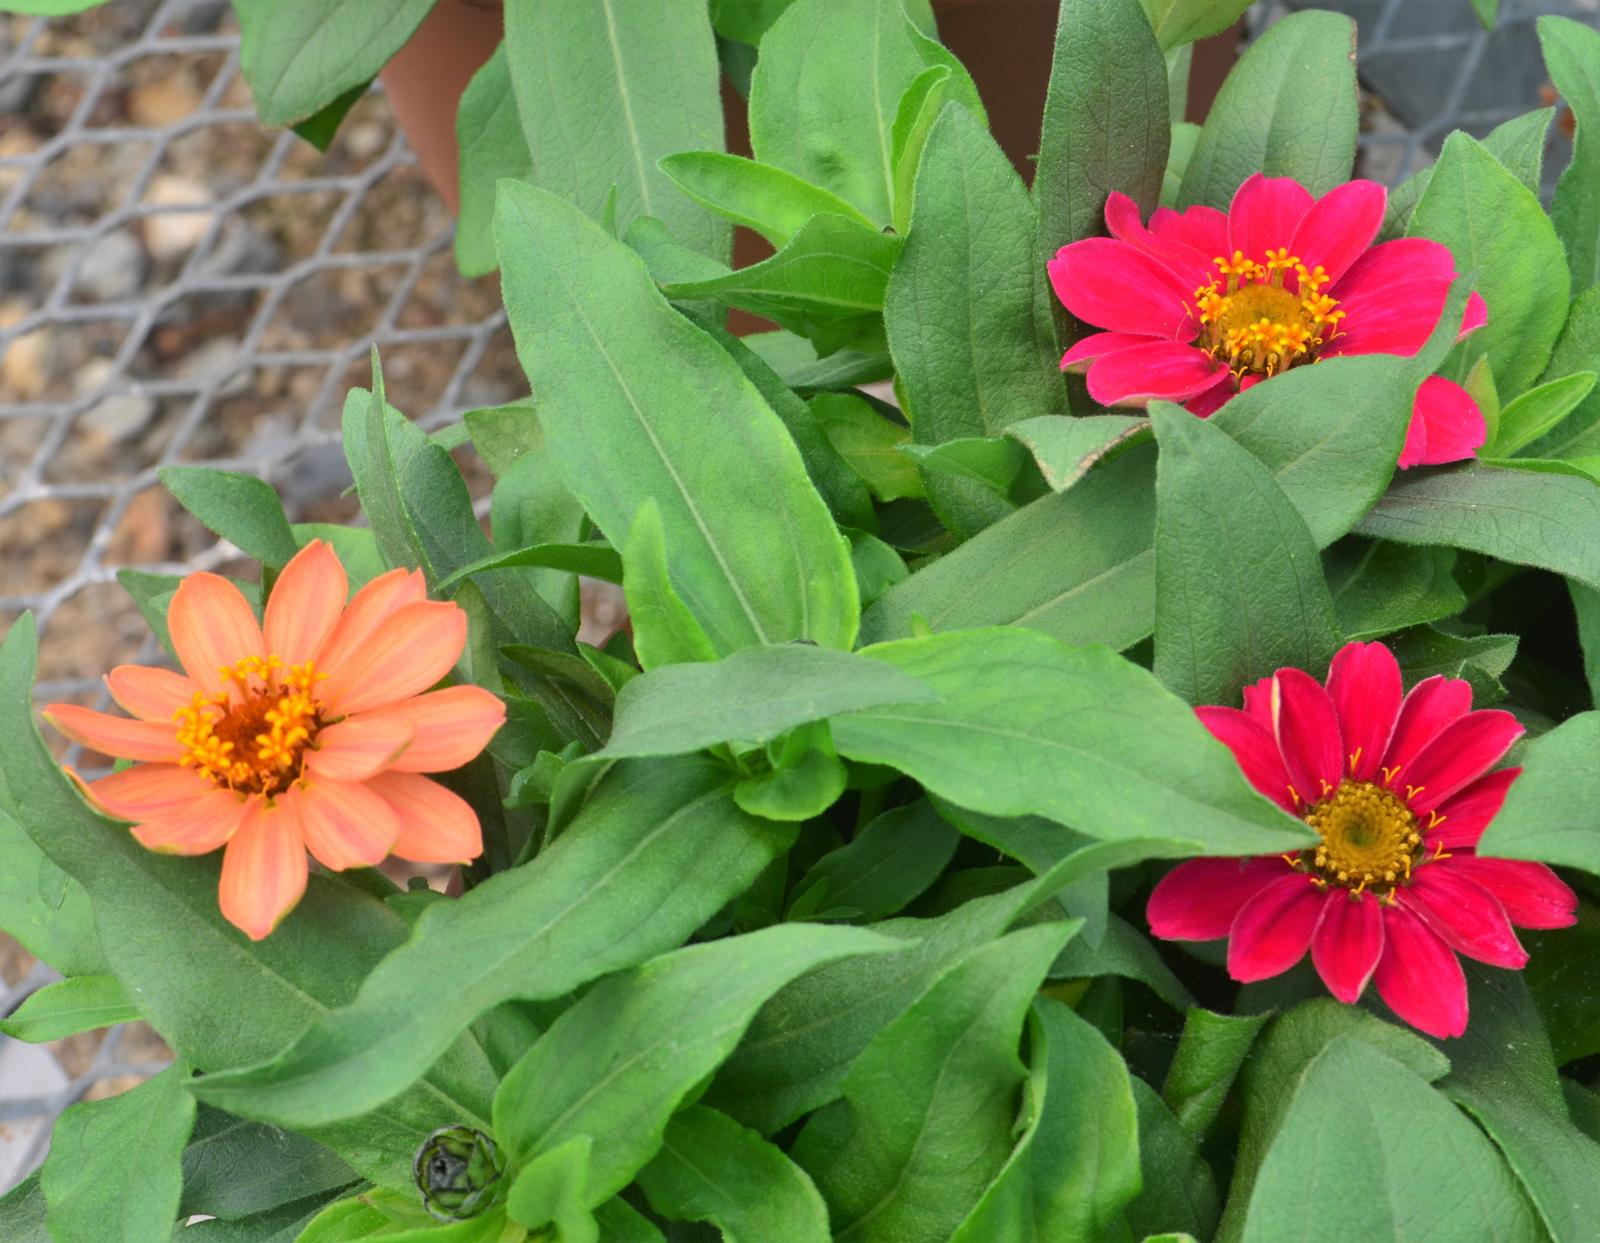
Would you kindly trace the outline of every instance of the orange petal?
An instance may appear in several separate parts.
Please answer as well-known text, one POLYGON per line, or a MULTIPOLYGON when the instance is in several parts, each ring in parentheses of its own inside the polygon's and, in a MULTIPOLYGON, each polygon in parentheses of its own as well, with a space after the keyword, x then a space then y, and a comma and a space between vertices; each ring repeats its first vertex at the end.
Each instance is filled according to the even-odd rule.
POLYGON ((466 863, 478 857, 483 850, 480 826, 476 815, 468 803, 453 792, 426 777, 407 772, 389 771, 367 783, 366 788, 380 796, 400 817, 400 833, 390 849, 395 856, 418 863, 466 863))
POLYGON ((395 569, 373 579, 352 598, 332 632, 314 658, 319 669, 325 672, 337 668, 363 647, 382 623, 401 608, 426 599, 426 582, 420 571, 395 569))
POLYGON ((85 788, 92 801, 108 814, 116 818, 136 822, 159 818, 193 805, 218 788, 192 770, 169 764, 142 764, 86 784, 85 788))
POLYGON ((501 699, 478 686, 459 686, 433 691, 360 714, 360 722, 405 721, 416 731, 409 747, 390 763, 390 767, 409 772, 439 772, 461 767, 480 753, 505 721, 506 709, 501 699))
POLYGON ((467 614, 452 602, 423 602, 406 605, 387 618, 359 649, 323 667, 328 676, 321 695, 330 712, 336 715, 349 715, 411 697, 431 687, 449 672, 463 651, 467 636, 467 614))
POLYGON ((299 552, 282 571, 267 602, 264 618, 265 650, 280 657, 286 665, 302 664, 312 659, 334 629, 344 609, 348 593, 348 581, 344 568, 330 545, 315 539, 299 552))
POLYGON ((181 674, 162 668, 124 664, 113 669, 104 679, 117 704, 140 720, 170 722, 179 709, 191 706, 194 695, 199 689, 190 679, 181 674))
POLYGON ((226 845, 219 888, 219 903, 223 916, 253 940, 265 938, 304 894, 308 872, 307 855, 295 822, 279 807, 268 807, 263 799, 249 799, 244 820, 226 845))
POLYGON ((176 764, 184 751, 177 740, 176 727, 171 723, 136 721, 99 712, 71 704, 58 703, 47 706, 44 717, 59 731, 74 741, 107 756, 159 763, 176 764))
POLYGON ((224 788, 212 787, 201 799, 135 826, 132 831, 134 837, 146 848, 156 852, 181 855, 202 855, 217 849, 228 842, 247 817, 252 799, 224 788))
POLYGON ((388 803, 363 785, 317 779, 281 800, 298 818, 306 846, 321 864, 335 871, 376 865, 386 857, 401 830, 399 818, 388 803))
POLYGON ((306 751, 305 764, 307 771, 321 778, 334 781, 361 782, 384 770, 406 751, 413 740, 416 727, 405 719, 375 719, 366 713, 361 717, 342 721, 321 730, 316 737, 315 750, 306 751))
POLYGON ((227 688, 218 671, 248 657, 266 655, 262 632, 252 609, 238 589, 222 577, 204 572, 192 574, 181 583, 169 605, 168 624, 174 649, 186 673, 203 690, 213 695, 227 688))

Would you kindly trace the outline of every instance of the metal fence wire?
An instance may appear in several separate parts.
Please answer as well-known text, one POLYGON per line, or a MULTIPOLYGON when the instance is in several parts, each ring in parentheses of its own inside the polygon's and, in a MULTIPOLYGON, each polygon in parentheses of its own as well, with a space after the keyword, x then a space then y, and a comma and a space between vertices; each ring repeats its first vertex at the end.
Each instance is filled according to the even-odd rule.
MULTIPOLYGON (((525 392, 493 277, 468 282, 453 271, 450 220, 375 91, 356 105, 327 154, 258 124, 239 71, 237 30, 225 0, 115 0, 104 8, 63 20, 0 17, 0 628, 32 609, 42 625, 40 697, 105 706, 100 674, 112 664, 155 656, 145 623, 115 580, 122 567, 162 573, 229 568, 242 559, 186 516, 158 485, 162 465, 193 462, 257 474, 278 486, 293 521, 350 521, 356 516, 337 433, 345 390, 368 382, 367 351, 378 345, 394 400, 426 428, 525 392)), ((1364 95, 1361 173, 1394 184, 1429 161, 1452 128, 1483 134, 1509 117, 1551 101, 1532 21, 1552 11, 1600 25, 1600 0, 1503 0, 1500 25, 1486 35, 1466 0, 1323 0, 1319 5, 1266 3, 1251 11, 1252 34, 1296 7, 1338 8, 1359 21, 1364 95)), ((124 1089, 169 1057, 149 1029, 136 1025, 35 1047, 0 1038, 0 1190, 18 1181, 42 1160, 54 1119, 72 1102, 124 1089)), ((0 936, 0 1014, 54 976, 0 936)), ((1564 165, 1571 146, 1557 126, 1547 148, 1546 190, 1564 165)), ((476 491, 485 483, 462 458, 476 491)))

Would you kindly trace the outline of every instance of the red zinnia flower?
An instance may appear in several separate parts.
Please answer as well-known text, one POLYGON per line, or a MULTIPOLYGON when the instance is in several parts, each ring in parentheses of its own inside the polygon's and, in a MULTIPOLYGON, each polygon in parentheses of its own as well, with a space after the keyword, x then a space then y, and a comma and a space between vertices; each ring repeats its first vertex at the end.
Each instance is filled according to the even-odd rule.
MULTIPOLYGON (((1388 192, 1374 181, 1349 181, 1317 199, 1294 180, 1255 174, 1239 188, 1227 213, 1199 205, 1180 213, 1161 207, 1145 227, 1131 198, 1112 192, 1105 207, 1110 238, 1091 238, 1064 246, 1048 266, 1053 288, 1070 313, 1085 323, 1105 329, 1080 341, 1063 355, 1062 369, 1086 369, 1089 394, 1102 405, 1141 405, 1153 398, 1182 402, 1201 418, 1213 413, 1238 392, 1290 368, 1333 356, 1378 353, 1414 356, 1437 326, 1456 272, 1447 246, 1413 237, 1371 246, 1384 218, 1388 192)), ((1482 413, 1465 389, 1442 377, 1429 377, 1420 388, 1400 467, 1470 459, 1486 438, 1482 413)), ((1462 335, 1483 325, 1487 310, 1475 292, 1464 316, 1462 335)))
POLYGON ((1382 998, 1400 1018, 1435 1037, 1459 1036, 1467 1026, 1467 990, 1456 952, 1499 967, 1521 968, 1528 958, 1512 929, 1566 927, 1575 921, 1576 896, 1543 864, 1478 857, 1474 847, 1521 768, 1491 770, 1523 731, 1509 711, 1472 709, 1469 683, 1437 676, 1424 679, 1403 697, 1399 665, 1383 643, 1350 643, 1335 656, 1325 687, 1299 669, 1287 668, 1245 690, 1245 710, 1201 706, 1196 715, 1231 750, 1253 788, 1316 829, 1321 841, 1297 854, 1246 859, 1195 859, 1179 865, 1156 886, 1146 910, 1153 933, 1165 939, 1204 940, 1228 937, 1228 973, 1241 983, 1262 980, 1293 968, 1309 949, 1317 971, 1335 998, 1352 1004, 1372 978, 1382 998))

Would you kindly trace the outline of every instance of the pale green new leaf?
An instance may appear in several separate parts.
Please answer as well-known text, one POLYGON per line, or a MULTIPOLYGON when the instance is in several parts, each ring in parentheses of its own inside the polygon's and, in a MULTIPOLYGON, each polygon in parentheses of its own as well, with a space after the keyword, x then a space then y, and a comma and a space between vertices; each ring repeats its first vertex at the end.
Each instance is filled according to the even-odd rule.
POLYGON ((463 275, 473 277, 492 271, 497 265, 492 230, 495 197, 499 180, 531 180, 534 172, 533 160, 519 120, 505 41, 501 42, 487 62, 476 72, 460 98, 456 116, 456 133, 459 151, 459 211, 454 242, 456 262, 463 275))
POLYGON ((41 1043, 80 1033, 136 1020, 140 1016, 115 976, 87 975, 69 978, 46 986, 30 995, 6 1019, 0 1019, 0 1034, 31 1043, 41 1043))

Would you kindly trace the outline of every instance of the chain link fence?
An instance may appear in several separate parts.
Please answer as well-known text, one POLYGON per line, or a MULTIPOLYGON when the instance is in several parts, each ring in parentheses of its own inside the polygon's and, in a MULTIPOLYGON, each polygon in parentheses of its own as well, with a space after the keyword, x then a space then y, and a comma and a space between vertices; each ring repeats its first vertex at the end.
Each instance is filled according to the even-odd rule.
MULTIPOLYGON (((100 11, 53 21, 0 17, 0 629, 31 609, 42 625, 40 698, 106 705, 99 674, 113 664, 156 657, 143 618, 115 580, 120 568, 162 573, 231 569, 242 559, 185 515, 158 485, 160 466, 190 462, 256 473, 279 487, 292 520, 346 522, 357 516, 337 435, 345 390, 368 382, 368 349, 379 346, 392 397, 425 428, 525 392, 493 277, 468 282, 453 271, 450 222, 376 91, 356 105, 327 154, 258 124, 238 68, 237 31, 225 0, 114 0, 100 11)), ((1322 0, 1318 5, 1267 3, 1252 11, 1253 34, 1294 7, 1339 8, 1359 21, 1364 95, 1361 173, 1393 184, 1432 160, 1445 134, 1458 126, 1480 135, 1512 116, 1550 101, 1532 20, 1553 11, 1600 25, 1600 0, 1503 0, 1501 23, 1486 35, 1466 0, 1322 0)), ((73 1101, 111 1095, 158 1069, 169 1055, 143 1024, 33 1047, 0 1037, 0 1190, 18 1181, 43 1159, 53 1121, 73 1101)), ((54 976, 0 936, 0 1015, 54 976)), ((1567 160, 1568 138, 1555 126, 1546 157, 1547 190, 1567 160)), ((461 462, 480 495, 485 482, 467 456, 461 462)))

